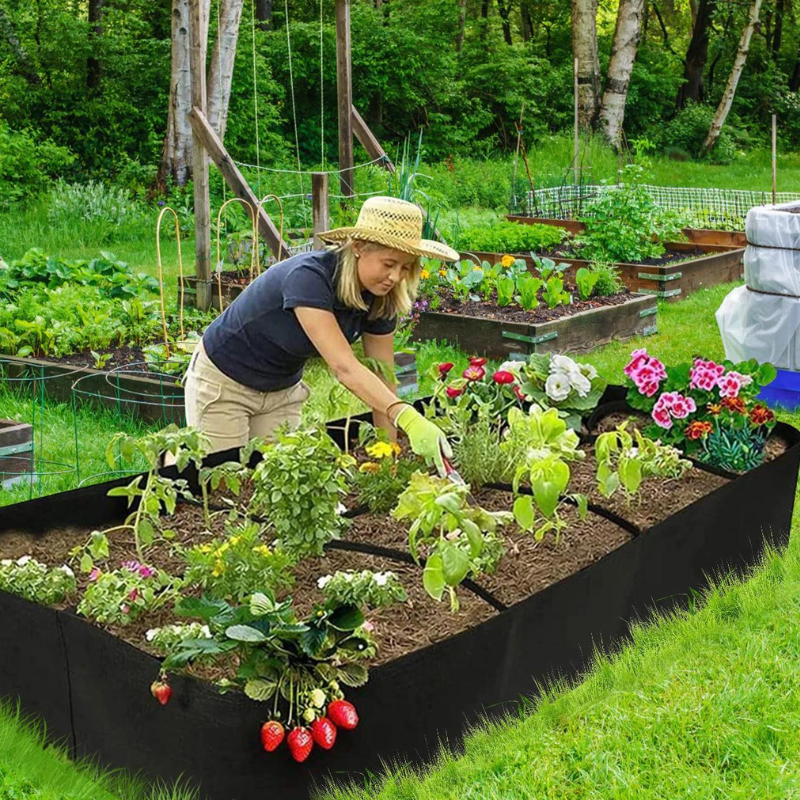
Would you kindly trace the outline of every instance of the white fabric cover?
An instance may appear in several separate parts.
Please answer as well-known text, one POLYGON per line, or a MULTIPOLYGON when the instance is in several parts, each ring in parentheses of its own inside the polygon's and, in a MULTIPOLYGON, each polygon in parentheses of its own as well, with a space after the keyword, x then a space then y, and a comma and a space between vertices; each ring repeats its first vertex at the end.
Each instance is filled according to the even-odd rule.
POLYGON ((736 288, 725 298, 716 315, 727 358, 735 362, 755 358, 760 362, 769 362, 778 368, 800 371, 800 214, 788 213, 779 209, 800 207, 797 202, 771 206, 755 207, 748 212, 745 228, 749 244, 744 255, 746 286, 736 288), (770 292, 780 296, 749 291, 747 285, 762 292, 770 292))

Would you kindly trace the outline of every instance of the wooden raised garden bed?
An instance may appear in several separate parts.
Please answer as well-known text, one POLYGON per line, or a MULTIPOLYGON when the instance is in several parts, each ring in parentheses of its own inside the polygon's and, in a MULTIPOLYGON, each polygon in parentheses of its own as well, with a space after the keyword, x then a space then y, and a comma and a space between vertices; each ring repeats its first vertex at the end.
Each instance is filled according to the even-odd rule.
MULTIPOLYGON (((629 295, 621 303, 588 309, 547 322, 535 323, 514 322, 454 313, 422 312, 413 332, 414 341, 445 340, 458 345, 462 350, 495 358, 524 358, 535 352, 583 353, 614 340, 622 340, 641 335, 649 335, 657 332, 657 297, 642 295, 629 295)), ((498 309, 499 317, 505 309, 498 309)))
MULTIPOLYGON (((457 747, 467 729, 484 715, 498 716, 514 709, 519 697, 531 695, 554 674, 573 678, 588 666, 595 648, 610 649, 628 637, 630 623, 654 611, 685 607, 691 594, 704 588, 722 571, 741 573, 757 563, 766 543, 780 549, 788 543, 800 457, 800 432, 782 423, 772 433, 786 445, 779 456, 741 477, 693 468, 684 485, 662 482, 634 508, 593 501, 587 522, 576 526, 567 558, 555 543, 533 544, 520 539, 520 550, 497 575, 483 579, 463 592, 461 631, 442 622, 445 604, 427 603, 431 626, 417 625, 421 635, 372 669, 367 685, 348 694, 359 709, 360 724, 329 752, 316 752, 303 765, 293 763, 285 749, 266 756, 255 734, 264 720, 264 706, 235 690, 221 696, 213 685, 193 676, 173 676, 174 699, 163 709, 146 690, 159 668, 158 659, 65 608, 55 611, 0 591, 0 695, 20 699, 24 711, 43 716, 53 737, 63 737, 72 752, 169 782, 181 778, 200 785, 202 796, 217 800, 249 800, 259 796, 304 800, 326 779, 351 780, 396 761, 419 767, 437 756, 440 740, 457 747), (549 574, 538 573, 534 563, 543 559, 551 566, 549 574)), ((0 509, 0 553, 25 545, 39 555, 82 541, 87 530, 116 523, 128 514, 125 497, 107 497, 109 488, 127 483, 129 478, 0 509)), ((356 516, 345 541, 327 549, 324 568, 390 568, 403 578, 418 583, 420 569, 393 543, 397 524, 383 517, 382 528, 364 514, 356 516)), ((486 506, 510 500, 496 490, 482 490, 481 500, 486 506)), ((616 410, 625 390, 611 386, 604 399, 616 410)), ((398 617, 393 609, 376 623, 378 635, 398 617)), ((162 472, 175 477, 174 467, 162 472)))
POLYGON ((34 444, 33 439, 33 429, 31 425, 10 420, 0 420, 0 488, 8 488, 30 477, 33 471, 34 444))
MULTIPOLYGON (((683 231, 689 242, 694 244, 742 248, 746 247, 747 243, 745 231, 732 231, 689 228, 684 228, 683 231)), ((585 229, 585 223, 575 220, 566 220, 510 215, 506 215, 506 220, 523 224, 540 224, 564 228, 574 234, 583 233, 585 229)))

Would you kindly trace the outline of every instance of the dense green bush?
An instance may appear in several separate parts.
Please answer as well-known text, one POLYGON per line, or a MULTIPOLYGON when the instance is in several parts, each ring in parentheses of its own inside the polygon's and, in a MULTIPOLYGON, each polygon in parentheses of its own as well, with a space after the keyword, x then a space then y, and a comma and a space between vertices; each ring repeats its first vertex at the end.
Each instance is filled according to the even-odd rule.
POLYGON ((511 254, 520 253, 547 251, 561 244, 568 235, 565 229, 547 225, 530 225, 507 221, 503 221, 490 226, 466 228, 459 232, 456 240, 458 248, 464 251, 474 251, 511 254))
MULTIPOLYGON (((682 154, 689 157, 696 158, 700 156, 715 111, 712 107, 701 104, 690 103, 654 134, 663 151, 678 157, 682 154)), ((737 156, 737 145, 735 135, 735 118, 727 122, 710 157, 716 163, 729 163, 737 156)))

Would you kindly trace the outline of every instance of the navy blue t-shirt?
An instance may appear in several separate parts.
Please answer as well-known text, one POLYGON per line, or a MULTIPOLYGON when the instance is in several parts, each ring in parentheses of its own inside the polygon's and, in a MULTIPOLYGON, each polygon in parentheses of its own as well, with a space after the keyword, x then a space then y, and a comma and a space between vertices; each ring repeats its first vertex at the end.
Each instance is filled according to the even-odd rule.
MULTIPOLYGON (((381 335, 391 333, 395 327, 395 319, 368 319, 369 311, 348 308, 337 298, 334 284, 337 256, 335 252, 324 250, 296 255, 269 268, 249 285, 203 333, 203 343, 207 354, 216 367, 226 375, 241 384, 263 392, 275 391, 292 386, 301 379, 305 362, 318 353, 298 322, 294 309, 298 307, 312 307, 331 311, 348 341, 352 343, 364 333, 381 335)), ((362 296, 369 310, 375 297, 365 291, 362 296)))

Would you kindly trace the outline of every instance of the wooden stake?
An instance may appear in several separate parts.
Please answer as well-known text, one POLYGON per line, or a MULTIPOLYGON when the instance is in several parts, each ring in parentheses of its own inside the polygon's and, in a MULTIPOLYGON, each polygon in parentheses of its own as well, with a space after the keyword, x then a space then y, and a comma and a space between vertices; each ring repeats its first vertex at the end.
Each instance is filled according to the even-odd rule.
POLYGON ((516 177, 521 139, 523 130, 522 126, 524 110, 524 99, 521 105, 521 110, 519 123, 517 123, 517 137, 515 157, 514 159, 512 177, 512 205, 515 207, 510 210, 512 214, 516 209, 516 177))
POLYGON ((350 14, 350 0, 335 0, 335 11, 337 42, 337 87, 338 109, 339 149, 340 193, 346 198, 350 198, 354 195, 353 180, 353 167, 354 163, 353 150, 352 80, 351 63, 350 14))
POLYGON ((579 97, 578 93, 579 89, 578 78, 579 61, 576 57, 574 60, 574 147, 573 168, 575 183, 577 184, 577 179, 579 159, 579 97))
POLYGON ((329 204, 329 185, 328 174, 324 172, 314 172, 312 176, 312 189, 313 219, 314 249, 323 249, 325 244, 316 234, 330 229, 329 204))
POLYGON ((777 192, 777 129, 776 114, 772 114, 772 200, 773 206, 777 202, 776 198, 777 192))
MULTIPOLYGON (((209 173, 206 152, 199 137, 193 132, 193 172, 195 227, 195 248, 197 288, 196 300, 198 309, 207 310, 211 305, 211 262, 209 173)), ((192 105, 205 114, 207 101, 206 82, 206 54, 209 18, 209 0, 190 0, 189 18, 190 38, 190 64, 192 105)))
POLYGON ((372 160, 380 159, 379 165, 384 167, 388 172, 395 173, 395 168, 393 164, 375 136, 372 132, 355 107, 351 107, 352 120, 353 126, 353 132, 372 160))
POLYGON ((264 239, 277 259, 281 260, 290 256, 286 243, 281 240, 280 234, 271 219, 259 204, 259 199, 252 190, 231 158, 223 144, 200 109, 195 107, 189 115, 189 119, 194 134, 208 153, 236 196, 246 201, 251 208, 259 208, 258 221, 259 236, 264 239))

